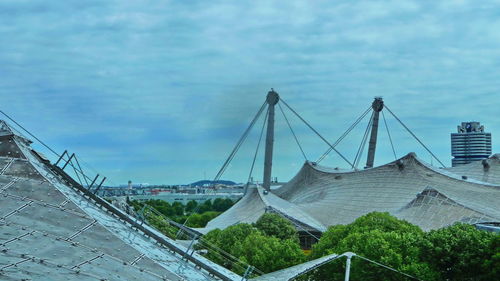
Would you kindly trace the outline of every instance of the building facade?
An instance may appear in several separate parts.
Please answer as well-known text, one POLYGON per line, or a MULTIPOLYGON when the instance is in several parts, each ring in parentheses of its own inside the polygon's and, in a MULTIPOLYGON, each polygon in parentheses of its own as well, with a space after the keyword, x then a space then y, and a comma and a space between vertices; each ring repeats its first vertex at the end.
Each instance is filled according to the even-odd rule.
POLYGON ((478 122, 462 122, 461 125, 457 126, 457 133, 451 133, 451 152, 453 157, 452 162, 453 167, 484 159, 491 155, 492 151, 491 133, 484 132, 484 127, 478 122))

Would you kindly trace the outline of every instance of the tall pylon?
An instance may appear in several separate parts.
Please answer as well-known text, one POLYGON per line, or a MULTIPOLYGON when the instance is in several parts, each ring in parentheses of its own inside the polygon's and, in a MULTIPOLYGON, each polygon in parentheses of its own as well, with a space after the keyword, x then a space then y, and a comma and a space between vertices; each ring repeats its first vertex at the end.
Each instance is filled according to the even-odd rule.
POLYGON ((263 185, 264 189, 269 191, 271 184, 272 162, 273 153, 274 135, 275 108, 275 106, 279 101, 279 94, 272 89, 270 90, 267 95, 266 101, 268 105, 268 118, 266 136, 265 157, 264 164, 264 168, 263 185))
POLYGON ((375 97, 373 103, 372 102, 373 115, 371 132, 370 137, 368 153, 367 160, 365 168, 372 168, 374 164, 375 155, 376 149, 378 129, 379 117, 380 110, 381 112, 384 107, 384 105, 382 97, 375 97))

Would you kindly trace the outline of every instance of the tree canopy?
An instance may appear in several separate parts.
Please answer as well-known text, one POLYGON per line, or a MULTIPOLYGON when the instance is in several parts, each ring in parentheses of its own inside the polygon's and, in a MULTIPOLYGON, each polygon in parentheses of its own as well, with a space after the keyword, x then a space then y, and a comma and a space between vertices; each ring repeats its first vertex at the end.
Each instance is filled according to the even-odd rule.
POLYGON ((289 229, 290 226, 288 221, 283 222, 281 217, 271 216, 267 216, 254 225, 247 224, 243 223, 231 226, 223 230, 217 229, 211 231, 202 237, 202 243, 198 244, 198 248, 204 248, 208 250, 206 257, 213 261, 222 265, 232 270, 237 273, 242 274, 245 270, 247 265, 251 265, 266 273, 292 266, 305 261, 305 257, 299 245, 296 232, 291 233, 289 229), (243 263, 234 263, 223 257, 221 252, 226 252, 233 256, 243 263), (279 227, 284 227, 288 231, 286 236, 279 235, 279 227), (223 251, 216 251, 206 246, 206 244, 213 245, 223 251), (258 225, 269 231, 269 235, 261 229, 255 226, 258 225), (281 237, 275 237, 276 234, 281 237))
POLYGON ((473 226, 466 224, 456 224, 452 226, 432 231, 425 234, 424 239, 421 246, 423 259, 434 266, 436 270, 442 274, 443 279, 450 280, 500 280, 500 246, 500 235, 484 231, 478 230, 473 226))
MULTIPOLYGON (((500 235, 478 230, 473 225, 458 224, 426 233, 416 226, 385 213, 373 212, 357 219, 352 224, 332 226, 323 235, 318 243, 313 246, 311 259, 334 253, 340 254, 349 251, 423 280, 479 280, 499 280, 500 256, 500 235)), ((367 262, 359 258, 352 258, 351 276, 353 280, 411 280, 403 276, 367 262)), ((323 266, 316 270, 307 277, 311 280, 341 280, 345 270, 345 260, 341 259, 323 266)))
POLYGON ((289 239, 298 241, 298 234, 296 229, 292 223, 288 220, 277 214, 271 213, 266 213, 260 217, 254 225, 258 229, 266 235, 275 237, 281 240, 285 240, 289 239))
MULTIPOLYGON (((175 202, 171 204, 165 201, 157 199, 142 201, 133 200, 126 202, 133 207, 136 212, 142 209, 144 205, 148 205, 152 207, 164 216, 178 223, 183 223, 187 220, 187 226, 196 228, 205 227, 208 222, 220 214, 228 209, 234 204, 232 200, 227 198, 224 199, 220 198, 216 198, 213 203, 210 199, 200 204, 193 200, 190 201, 185 205, 179 202, 175 202)), ((157 218, 151 221, 157 222, 159 218, 157 218)), ((154 223, 153 226, 157 226, 154 223)))
MULTIPOLYGON (((338 225, 330 227, 313 247, 311 259, 334 253, 339 254, 346 252, 352 252, 422 279, 427 280, 437 280, 436 272, 432 271, 429 265, 419 260, 420 254, 419 243, 423 238, 424 233, 420 228, 405 221, 399 220, 386 213, 373 212, 359 218, 349 225, 338 225)), ((403 275, 389 271, 382 267, 370 263, 359 258, 353 258, 351 270, 352 280, 405 280, 403 275)), ((344 258, 326 265, 312 273, 314 280, 339 280, 344 276, 345 266, 344 258)))

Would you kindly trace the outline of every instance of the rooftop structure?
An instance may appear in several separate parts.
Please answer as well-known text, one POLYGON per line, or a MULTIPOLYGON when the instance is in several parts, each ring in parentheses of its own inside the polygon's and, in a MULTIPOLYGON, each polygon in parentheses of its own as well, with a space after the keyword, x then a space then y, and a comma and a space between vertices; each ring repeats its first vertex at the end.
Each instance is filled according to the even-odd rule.
POLYGON ((320 231, 331 225, 352 223, 358 217, 373 211, 386 212, 417 225, 426 230, 441 228, 457 222, 473 224, 484 222, 500 222, 500 179, 492 172, 500 169, 500 162, 496 156, 487 160, 489 167, 487 171, 477 165, 465 167, 461 169, 438 169, 420 160, 413 152, 395 161, 378 167, 354 171, 342 171, 318 165, 307 161, 294 178, 280 188, 266 195, 259 191, 248 192, 241 200, 222 215, 209 222, 205 231, 230 225, 240 222, 255 222, 262 213, 268 211, 281 212, 294 222, 320 231))
POLYGON ((457 128, 457 133, 451 133, 451 152, 453 157, 452 162, 453 167, 466 164, 484 159, 491 155, 492 151, 491 133, 484 132, 484 127, 478 122, 462 122, 457 128))
MULTIPOLYGON (((31 141, 21 135, 0 119, 0 228, 0 280, 46 280, 50 275, 50 280, 58 281, 77 280, 179 280, 210 280, 239 281, 248 280, 247 276, 240 276, 206 259, 191 248, 190 241, 172 240, 139 219, 112 205, 77 182, 58 166, 52 163, 41 153, 31 148, 31 141)), ((292 280, 298 276, 342 255, 330 255, 274 273, 261 275, 255 280, 292 280)), ((285 200, 274 198, 286 205, 285 200)))
POLYGON ((0 280, 46 280, 47 276, 52 280, 208 280, 241 280, 241 277, 209 261, 195 253, 185 259, 186 248, 152 228, 141 223, 82 187, 78 187, 66 173, 56 166, 51 164, 37 152, 30 147, 30 141, 14 132, 5 122, 1 121, 0 136, 0 225, 0 280))
MULTIPOLYGON (((223 214, 208 223, 205 229, 197 230, 203 233, 216 228, 223 228, 240 222, 253 223, 265 212, 273 212, 278 213, 292 221, 300 230, 308 232, 321 232, 331 225, 352 223, 356 218, 374 211, 386 212, 417 225, 426 230, 436 229, 460 222, 474 224, 488 222, 500 222, 500 181, 495 172, 500 169, 500 164, 497 156, 458 168, 447 168, 413 132, 394 113, 380 97, 376 97, 370 106, 336 142, 330 143, 282 99, 274 99, 270 106, 283 104, 327 144, 329 148, 316 162, 306 161, 302 168, 292 180, 273 190, 265 183, 262 188, 249 189, 243 198, 223 214), (444 168, 437 168, 420 160, 413 152, 403 157, 397 157, 384 114, 384 109, 392 115, 403 127, 444 168), (354 161, 350 161, 335 148, 370 111, 372 113, 354 161), (380 114, 386 129, 396 161, 376 167, 374 165, 380 114), (346 171, 324 167, 318 164, 330 151, 334 151, 352 168, 346 171), (369 140, 367 163, 364 170, 357 169, 365 144, 369 140)), ((475 139, 481 137, 488 136, 478 122, 462 123, 458 138, 465 134, 466 143, 464 155, 485 158, 490 154, 471 154, 478 151, 475 139)), ((272 131, 268 131, 266 142, 266 159, 272 159, 272 155, 267 155, 267 151, 272 151, 272 131)), ((305 159, 307 158, 284 113, 282 113, 305 159)), ((262 107, 242 138, 243 139, 262 111, 262 107)), ((223 171, 234 153, 233 152, 220 170, 223 171)), ((272 90, 267 96, 274 94, 272 90)), ((489 148, 491 153, 491 138, 489 148)), ((273 119, 266 120, 272 123, 273 119)))

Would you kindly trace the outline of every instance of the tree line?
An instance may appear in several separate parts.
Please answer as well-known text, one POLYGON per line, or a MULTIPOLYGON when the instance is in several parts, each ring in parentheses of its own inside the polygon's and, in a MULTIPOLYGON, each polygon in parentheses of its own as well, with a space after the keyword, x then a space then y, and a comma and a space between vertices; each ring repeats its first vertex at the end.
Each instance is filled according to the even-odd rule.
MULTIPOLYGON (((246 263, 251 264, 265 273, 271 272, 334 253, 339 254, 351 252, 393 268, 422 280, 446 280, 473 281, 500 280, 500 235, 480 230, 471 225, 458 223, 441 229, 424 232, 417 226, 396 218, 387 213, 372 212, 359 218, 350 224, 331 226, 314 246, 308 256, 300 249, 297 230, 289 221, 276 214, 265 214, 254 224, 243 223, 229 227, 223 230, 217 229, 206 234, 203 239, 215 245, 246 263)), ((371 281, 380 280, 395 281, 412 279, 354 256, 351 267, 351 280, 362 280, 371 281)), ((343 280, 345 269, 345 258, 330 262, 298 279, 313 281, 343 280)), ((219 254, 207 248, 205 257, 240 274, 244 272, 242 266, 221 258, 219 254)))
MULTIPOLYGON (((480 230, 471 225, 458 223, 444 228, 425 232, 417 226, 386 213, 374 212, 360 217, 350 224, 330 226, 313 247, 310 254, 306 254, 300 247, 297 230, 291 222, 277 214, 266 213, 254 224, 239 223, 223 230, 215 229, 200 238, 203 242, 196 246, 209 259, 239 274, 244 274, 247 265, 253 265, 265 274, 334 253, 354 252, 359 255, 420 279, 433 281, 442 280, 473 281, 500 280, 500 235, 480 230), (203 246, 207 244, 213 245, 241 261, 235 262, 221 256, 220 252, 203 246)), ((145 204, 152 206, 163 215, 179 223, 184 223, 189 216, 186 226, 198 228, 206 226, 207 222, 214 218, 234 204, 230 199, 215 199, 214 201, 208 200, 201 204, 191 201, 184 205, 178 202, 171 204, 161 200, 133 201, 128 202, 137 211, 141 210, 145 204)), ((412 280, 412 279, 368 262, 360 258, 353 257, 351 268, 351 280, 381 281, 412 280)), ((324 265, 298 279, 304 281, 316 281, 343 280, 345 269, 345 257, 324 265)), ((147 222, 171 238, 177 238, 178 229, 171 225, 163 218, 155 214, 146 214, 147 222)))
MULTIPOLYGON (((205 227, 208 222, 230 208, 234 203, 230 198, 217 198, 214 200, 207 200, 200 204, 193 200, 190 201, 185 205, 179 202, 174 202, 171 204, 165 201, 157 199, 143 201, 133 200, 129 200, 127 203, 137 212, 141 211, 146 204, 152 207, 164 216, 178 223, 182 224, 187 221, 186 225, 189 227, 198 228, 205 227)), ((162 228, 168 233, 167 228, 170 227, 167 222, 162 222, 163 219, 154 214, 147 213, 143 215, 153 226, 162 228)))

